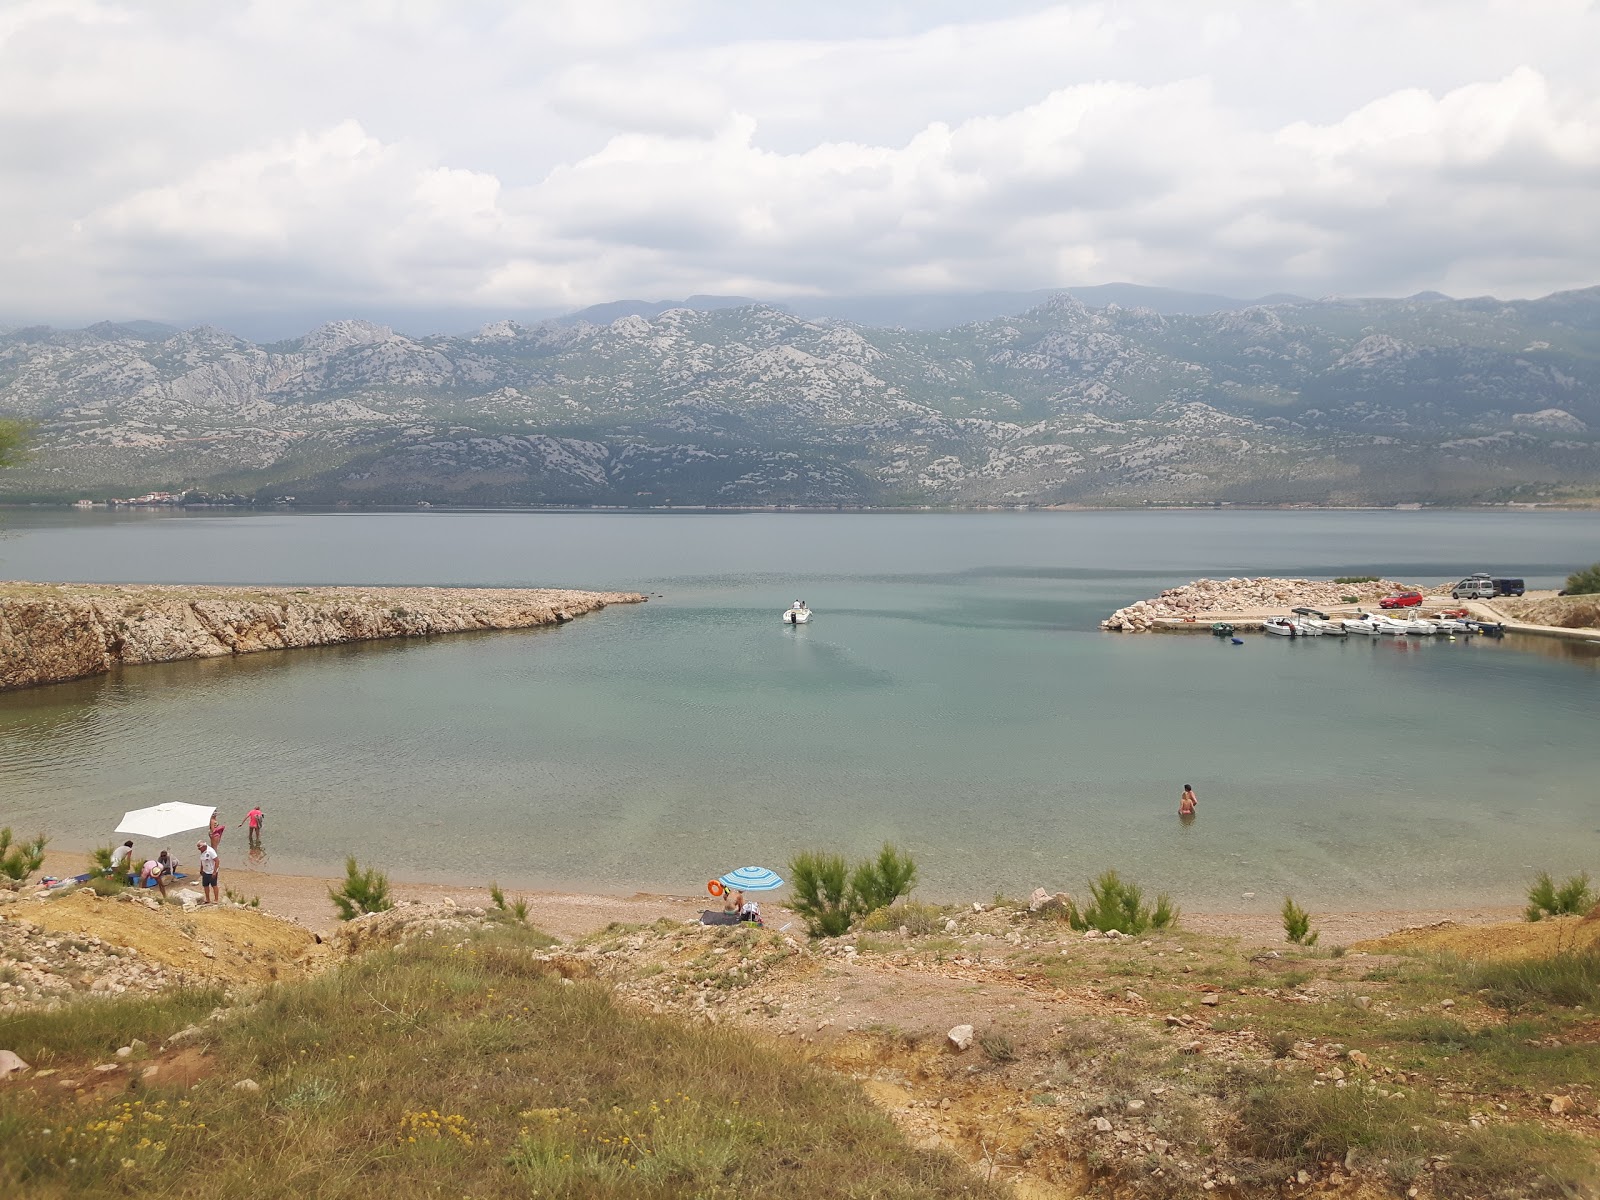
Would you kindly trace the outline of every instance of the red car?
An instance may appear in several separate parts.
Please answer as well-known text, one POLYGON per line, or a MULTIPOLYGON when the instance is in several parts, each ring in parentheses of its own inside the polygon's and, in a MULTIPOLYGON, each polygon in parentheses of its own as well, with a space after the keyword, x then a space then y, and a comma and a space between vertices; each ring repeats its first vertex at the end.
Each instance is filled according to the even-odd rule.
POLYGON ((1379 604, 1381 609, 1395 609, 1422 605, 1424 598, 1420 591, 1410 590, 1398 594, 1380 599, 1379 604))

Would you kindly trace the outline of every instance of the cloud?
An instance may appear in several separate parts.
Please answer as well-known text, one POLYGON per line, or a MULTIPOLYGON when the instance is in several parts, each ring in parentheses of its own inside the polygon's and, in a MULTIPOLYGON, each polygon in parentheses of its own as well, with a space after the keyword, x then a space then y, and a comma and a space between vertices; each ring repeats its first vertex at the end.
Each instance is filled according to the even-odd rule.
POLYGON ((25 319, 283 309, 307 305, 523 308, 713 290, 765 294, 1047 286, 1125 280, 1227 291, 1533 293, 1600 280, 1600 91, 1576 43, 1600 41, 1600 12, 1578 2, 1514 9, 1497 3, 1299 5, 1017 4, 989 18, 868 30, 843 6, 817 9, 826 38, 743 14, 737 36, 720 31, 716 5, 601 4, 468 6, 371 0, 333 7, 284 0, 214 11, 35 0, 0 18, 0 315, 25 319))

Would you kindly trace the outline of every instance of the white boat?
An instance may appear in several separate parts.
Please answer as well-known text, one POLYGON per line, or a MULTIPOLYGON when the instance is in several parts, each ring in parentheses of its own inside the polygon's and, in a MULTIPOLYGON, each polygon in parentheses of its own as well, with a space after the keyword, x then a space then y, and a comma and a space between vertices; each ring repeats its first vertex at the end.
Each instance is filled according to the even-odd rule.
POLYGON ((1433 618, 1432 622, 1437 633, 1448 634, 1468 634, 1475 631, 1472 625, 1465 621, 1453 618, 1433 618))
POLYGON ((1263 626, 1263 632, 1279 636, 1302 637, 1321 636, 1322 630, 1301 619, 1285 617, 1274 617, 1265 619, 1263 626))
POLYGON ((1386 619, 1376 617, 1371 614, 1362 614, 1359 618, 1345 618, 1341 623, 1342 628, 1349 634, 1357 634, 1367 636, 1378 636, 1381 632, 1381 622, 1386 619))
POLYGON ((782 620, 787 624, 796 625, 806 623, 811 619, 812 613, 805 601, 796 600, 782 615, 782 620))
POLYGON ((1324 636, 1345 637, 1346 633, 1341 624, 1330 619, 1327 613, 1307 607, 1297 607, 1291 611, 1299 620, 1299 625, 1308 630, 1324 636))
POLYGON ((1378 617, 1380 632, 1390 635, 1402 636, 1407 635, 1430 635, 1435 632, 1435 627, 1431 622, 1415 619, 1402 619, 1391 617, 1378 617))

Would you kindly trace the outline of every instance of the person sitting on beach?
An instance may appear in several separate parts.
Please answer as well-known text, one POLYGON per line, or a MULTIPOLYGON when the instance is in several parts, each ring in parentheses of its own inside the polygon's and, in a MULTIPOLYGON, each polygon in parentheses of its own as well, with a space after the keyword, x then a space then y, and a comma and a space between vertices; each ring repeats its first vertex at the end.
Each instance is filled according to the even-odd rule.
POLYGON ((737 915, 741 912, 744 901, 744 893, 740 890, 729 889, 724 892, 724 913, 737 915))
POLYGON ((1186 783, 1184 786, 1179 808, 1179 815, 1183 817, 1194 817, 1197 807, 1197 799, 1191 785, 1186 783))
MULTIPOLYGON (((143 888, 151 882, 155 883, 162 897, 166 898, 165 865, 159 858, 145 861, 137 880, 137 886, 143 888)), ((161 856, 165 859, 165 851, 161 856)))

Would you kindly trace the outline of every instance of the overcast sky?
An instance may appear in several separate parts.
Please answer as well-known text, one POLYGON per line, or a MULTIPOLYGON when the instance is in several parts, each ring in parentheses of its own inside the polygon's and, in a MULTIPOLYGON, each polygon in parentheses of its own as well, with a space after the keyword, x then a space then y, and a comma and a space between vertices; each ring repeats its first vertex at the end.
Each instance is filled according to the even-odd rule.
POLYGON ((545 311, 623 297, 668 299, 700 291, 761 296, 1014 289, 1125 281, 1255 296, 1266 292, 1528 296, 1600 281, 1600 2, 1581 0, 1131 0, 1109 3, 630 0, 257 0, 0 0, 0 320, 68 323, 149 316, 191 320, 244 312, 545 311))

